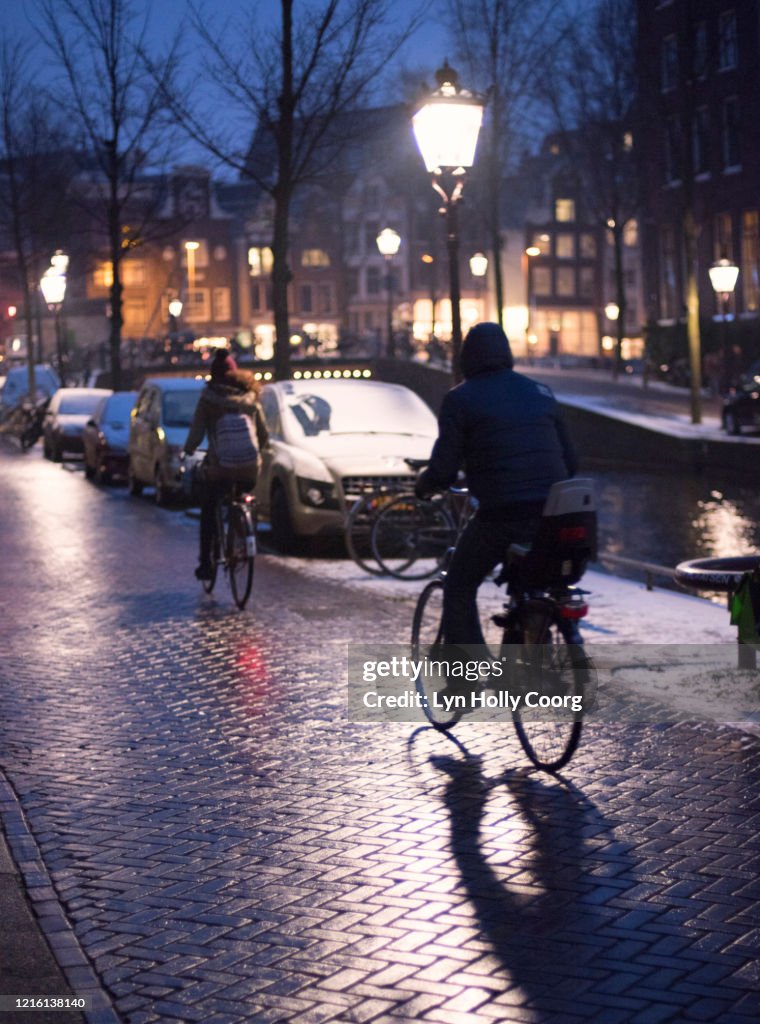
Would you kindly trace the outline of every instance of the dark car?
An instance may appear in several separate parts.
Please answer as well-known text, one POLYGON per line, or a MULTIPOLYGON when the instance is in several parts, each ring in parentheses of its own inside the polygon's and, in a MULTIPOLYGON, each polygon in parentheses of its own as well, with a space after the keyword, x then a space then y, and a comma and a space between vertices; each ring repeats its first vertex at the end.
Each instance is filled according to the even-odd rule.
POLYGON ((722 424, 727 433, 731 435, 739 435, 744 427, 751 427, 760 430, 760 367, 755 375, 745 375, 733 394, 725 399, 722 414, 722 424))
POLYGON ((84 452, 85 472, 88 478, 94 479, 98 483, 107 483, 113 478, 126 478, 128 471, 128 458, 127 445, 129 437, 130 415, 138 393, 134 391, 114 393, 101 399, 93 415, 86 423, 82 437, 84 452))
POLYGON ((86 424, 103 398, 112 394, 111 390, 92 388, 61 388, 55 392, 48 407, 43 424, 43 448, 45 457, 60 462, 66 453, 79 453, 83 452, 82 434, 86 424))

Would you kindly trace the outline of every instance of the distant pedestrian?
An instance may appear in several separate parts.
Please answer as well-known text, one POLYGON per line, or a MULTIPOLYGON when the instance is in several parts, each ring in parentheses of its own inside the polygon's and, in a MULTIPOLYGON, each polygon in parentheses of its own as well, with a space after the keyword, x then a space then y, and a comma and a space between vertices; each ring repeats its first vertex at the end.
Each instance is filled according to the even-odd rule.
POLYGON ((252 460, 230 467, 223 464, 217 430, 222 417, 242 415, 250 421, 251 433, 257 438, 258 454, 268 441, 268 435, 258 397, 260 386, 251 373, 239 370, 232 356, 225 349, 219 349, 215 355, 211 365, 211 379, 201 393, 184 448, 187 455, 193 454, 203 441, 205 435, 208 439, 208 451, 205 463, 206 474, 201 502, 200 541, 200 559, 195 574, 199 580, 211 579, 211 549, 217 505, 232 484, 239 484, 250 490, 255 486, 259 465, 259 456, 254 450, 252 460))

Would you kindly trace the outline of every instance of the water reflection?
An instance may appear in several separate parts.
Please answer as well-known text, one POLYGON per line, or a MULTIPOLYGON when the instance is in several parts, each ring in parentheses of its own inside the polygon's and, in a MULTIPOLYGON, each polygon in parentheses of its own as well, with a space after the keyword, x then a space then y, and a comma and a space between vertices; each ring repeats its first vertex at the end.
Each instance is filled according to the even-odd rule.
POLYGON ((688 559, 702 557, 727 557, 751 553, 760 549, 760 494, 757 489, 674 474, 623 472, 595 467, 590 473, 595 481, 599 508, 600 550, 640 560, 671 566, 688 559))

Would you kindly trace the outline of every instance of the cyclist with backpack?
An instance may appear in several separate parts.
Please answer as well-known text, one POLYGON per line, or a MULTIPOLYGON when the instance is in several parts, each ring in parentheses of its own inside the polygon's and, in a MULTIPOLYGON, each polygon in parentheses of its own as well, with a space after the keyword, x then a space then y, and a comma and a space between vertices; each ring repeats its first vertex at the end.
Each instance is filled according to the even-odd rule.
POLYGON ((259 453, 269 440, 258 398, 260 386, 251 373, 239 370, 232 356, 223 348, 216 352, 211 365, 210 381, 201 393, 184 448, 186 454, 191 455, 207 436, 209 449, 205 462, 206 476, 201 504, 200 535, 200 562, 195 572, 196 578, 204 580, 211 578, 210 559, 217 505, 231 485, 237 484, 244 490, 251 490, 255 485, 259 467, 259 453))

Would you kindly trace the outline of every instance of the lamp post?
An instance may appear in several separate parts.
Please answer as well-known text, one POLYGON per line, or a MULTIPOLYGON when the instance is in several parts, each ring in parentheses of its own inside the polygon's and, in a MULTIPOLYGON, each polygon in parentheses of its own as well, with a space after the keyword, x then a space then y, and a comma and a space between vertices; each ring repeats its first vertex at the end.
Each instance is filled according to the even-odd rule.
POLYGON ((721 326, 722 370, 722 393, 727 394, 732 376, 732 354, 728 341, 726 327, 726 321, 729 310, 730 298, 734 291, 740 268, 729 259, 724 257, 716 261, 709 269, 710 281, 721 309, 721 326))
POLYGON ((199 241, 185 241, 184 246, 186 252, 188 285, 188 304, 191 305, 195 303, 195 295, 194 295, 196 275, 196 253, 200 246, 199 241))
POLYGON ((387 296, 387 342, 386 353, 389 358, 395 358, 395 340, 393 332, 393 305, 392 301, 393 285, 393 280, 391 268, 391 261, 398 253, 401 241, 399 234, 393 228, 385 228, 376 236, 376 244, 385 261, 386 269, 385 281, 387 296))
POLYGON ((54 318, 58 372, 61 384, 65 385, 63 342, 61 327, 61 310, 65 296, 67 281, 66 271, 68 266, 68 256, 59 249, 51 259, 51 265, 45 270, 40 281, 40 287, 45 301, 50 311, 54 313, 54 318))
POLYGON ((530 245, 524 249, 525 258, 526 292, 526 304, 527 310, 525 340, 525 353, 528 363, 532 366, 533 358, 533 347, 535 347, 536 339, 532 332, 532 324, 533 318, 532 314, 533 300, 532 280, 531 271, 531 258, 541 255, 541 250, 539 246, 535 245, 530 245))
POLYGON ((433 188, 444 201, 440 211, 445 216, 449 270, 449 285, 452 321, 452 369, 455 382, 461 379, 460 356, 462 339, 460 305, 458 219, 457 212, 467 170, 473 165, 478 138, 483 116, 484 102, 482 98, 459 87, 457 73, 446 62, 436 73, 437 88, 418 109, 412 119, 414 135, 427 170, 431 176, 433 188))
POLYGON ((469 265, 471 274, 476 280, 476 290, 478 301, 478 307, 479 315, 486 319, 484 311, 480 309, 480 305, 483 280, 487 274, 488 266, 488 258, 482 252, 478 252, 469 258, 469 265))

